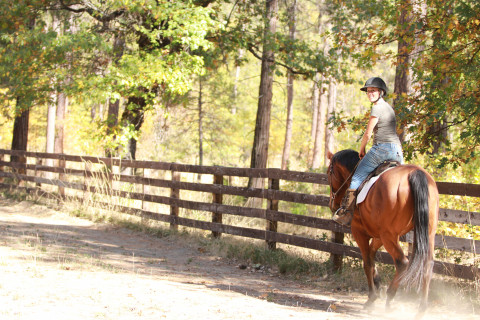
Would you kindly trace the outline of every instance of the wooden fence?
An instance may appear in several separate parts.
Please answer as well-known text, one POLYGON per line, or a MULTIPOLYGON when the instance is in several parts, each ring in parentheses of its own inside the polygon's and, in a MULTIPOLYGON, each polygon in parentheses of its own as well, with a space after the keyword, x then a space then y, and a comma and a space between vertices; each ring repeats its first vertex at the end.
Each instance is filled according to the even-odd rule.
MULTIPOLYGON (((222 233, 232 235, 264 240, 270 249, 274 249, 280 243, 318 250, 330 253, 335 267, 340 269, 343 257, 362 258, 358 248, 344 243, 345 234, 350 233, 350 229, 339 225, 330 220, 310 215, 302 215, 279 211, 279 202, 308 205, 312 208, 328 207, 328 195, 301 193, 281 190, 282 184, 289 186, 305 183, 312 184, 316 187, 309 189, 318 190, 321 185, 328 185, 326 174, 290 171, 275 169, 257 169, 188 165, 149 161, 132 161, 110 158, 4 150, 0 148, 0 186, 4 188, 17 188, 22 183, 24 188, 45 192, 45 184, 51 189, 56 188, 55 195, 66 196, 69 191, 81 200, 93 196, 101 194, 119 199, 137 200, 142 205, 134 207, 127 201, 127 205, 116 204, 114 210, 167 223, 173 228, 180 226, 209 230, 214 237, 220 237, 222 233), (279 232, 279 223, 325 231, 331 231, 330 241, 324 237, 313 237, 279 232), (238 196, 243 198, 257 198, 266 200, 266 208, 252 208, 241 205, 227 204, 223 203, 224 196, 238 196), (265 221, 265 228, 239 226, 224 222, 224 215, 260 219, 265 221), (266 188, 250 188, 225 183, 234 179, 245 181, 251 177, 264 179, 268 182, 266 188), (181 207, 184 211, 207 212, 212 215, 209 220, 186 217, 179 214, 181 207), (181 196, 183 192, 206 193, 213 195, 204 201, 186 199, 181 196), (184 181, 187 174, 202 176, 209 175, 213 177, 210 183, 184 181), (169 207, 168 212, 150 211, 145 208, 145 203, 163 204, 169 207), (106 187, 100 187, 88 181, 100 176, 107 182, 106 187), (159 171, 170 179, 155 177, 145 172, 159 171), (129 168, 142 174, 126 174, 124 170, 129 168), (136 190, 121 188, 121 183, 136 187, 136 190), (168 194, 162 196, 158 190, 169 190, 168 194), (9 162, 6 156, 10 156, 9 162)), ((435 273, 476 281, 480 275, 477 255, 480 251, 480 241, 437 234, 435 246, 449 252, 466 252, 470 254, 469 262, 457 263, 436 260, 434 266, 435 273)), ((441 208, 439 220, 480 227, 480 213, 441 208)), ((480 185, 437 182, 440 194, 456 196, 480 197, 480 185)), ((391 257, 385 251, 378 251, 377 260, 383 263, 393 264, 391 257)), ((408 233, 401 241, 412 243, 412 236, 408 233)), ((103 204, 111 207, 111 203, 105 202, 103 204)), ((96 204, 102 204, 100 199, 96 204)))

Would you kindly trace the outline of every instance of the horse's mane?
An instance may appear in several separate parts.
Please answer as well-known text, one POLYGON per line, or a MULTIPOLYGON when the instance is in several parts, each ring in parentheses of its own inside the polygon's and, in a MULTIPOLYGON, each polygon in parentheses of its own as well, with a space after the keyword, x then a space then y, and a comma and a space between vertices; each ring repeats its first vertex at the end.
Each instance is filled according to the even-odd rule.
POLYGON ((358 152, 350 149, 346 149, 338 152, 333 155, 332 160, 331 158, 332 163, 338 163, 345 167, 351 172, 352 172, 357 164, 360 160, 358 152))

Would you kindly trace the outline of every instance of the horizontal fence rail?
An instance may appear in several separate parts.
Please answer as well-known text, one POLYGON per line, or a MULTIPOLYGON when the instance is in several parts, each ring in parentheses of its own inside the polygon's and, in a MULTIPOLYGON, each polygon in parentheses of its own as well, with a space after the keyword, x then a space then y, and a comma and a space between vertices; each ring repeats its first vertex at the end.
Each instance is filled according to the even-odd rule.
MULTIPOLYGON (((65 189, 79 192, 71 197, 84 202, 86 197, 99 195, 142 202, 142 208, 97 200, 95 205, 125 213, 170 224, 173 229, 182 226, 211 231, 214 238, 226 234, 264 240, 269 248, 274 248, 280 243, 318 250, 330 253, 336 268, 341 268, 342 257, 362 258, 359 249, 355 246, 344 244, 344 235, 350 233, 350 229, 336 224, 332 220, 314 216, 296 214, 279 210, 279 203, 301 204, 316 207, 328 207, 329 195, 311 194, 280 190, 280 181, 294 185, 304 183, 320 186, 328 186, 327 174, 273 169, 256 169, 189 165, 151 161, 122 160, 124 159, 6 150, 0 149, 0 186, 7 188, 18 187, 18 183, 32 183, 36 187, 22 186, 30 190, 43 190, 42 185, 58 187, 57 194, 65 197, 65 189), (283 233, 278 231, 278 223, 332 232, 331 241, 303 235, 283 233), (228 224, 223 221, 223 215, 264 220, 266 227, 262 229, 228 224), (248 207, 244 205, 224 204, 222 199, 225 195, 245 198, 266 199, 266 207, 248 207), (263 188, 250 188, 225 184, 226 178, 263 178, 268 184, 263 188), (181 216, 179 209, 211 213, 211 221, 206 221, 181 216), (182 174, 210 175, 214 178, 212 183, 182 181, 182 174), (183 192, 211 194, 211 201, 188 200, 181 197, 183 192), (144 203, 160 204, 171 208, 168 212, 151 211, 144 208, 144 203), (145 173, 150 170, 170 174, 170 179, 149 176, 145 173), (151 187, 170 191, 166 196, 144 191, 151 187), (142 191, 134 190, 123 190, 116 184, 122 183, 140 187, 142 191), (126 169, 143 171, 142 175, 124 173, 126 169), (98 186, 98 181, 92 184, 90 180, 98 178, 107 183, 103 186, 98 186), (46 165, 49 160, 56 165, 46 165), (16 162, 12 162, 12 158, 20 159, 16 162), (10 156, 9 162, 5 156, 10 156)), ((436 234, 435 248, 458 252, 466 252, 474 256, 480 253, 480 241, 436 234)), ((472 280, 478 279, 480 272, 479 266, 435 260, 434 273, 472 280)), ((446 208, 440 208, 439 221, 480 226, 480 213, 446 208)), ((480 197, 480 185, 443 182, 437 182, 440 194, 457 196, 480 197)), ((392 259, 385 251, 378 251, 376 259, 381 262, 392 264, 392 259)), ((401 238, 403 242, 413 243, 412 233, 401 238)))

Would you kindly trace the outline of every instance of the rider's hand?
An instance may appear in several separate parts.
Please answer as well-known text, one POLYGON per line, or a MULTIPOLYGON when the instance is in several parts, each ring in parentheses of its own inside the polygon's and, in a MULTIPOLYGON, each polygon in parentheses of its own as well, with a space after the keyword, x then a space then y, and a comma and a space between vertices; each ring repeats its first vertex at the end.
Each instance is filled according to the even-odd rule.
POLYGON ((360 149, 359 156, 361 160, 364 156, 365 156, 366 152, 365 148, 361 150, 360 149))

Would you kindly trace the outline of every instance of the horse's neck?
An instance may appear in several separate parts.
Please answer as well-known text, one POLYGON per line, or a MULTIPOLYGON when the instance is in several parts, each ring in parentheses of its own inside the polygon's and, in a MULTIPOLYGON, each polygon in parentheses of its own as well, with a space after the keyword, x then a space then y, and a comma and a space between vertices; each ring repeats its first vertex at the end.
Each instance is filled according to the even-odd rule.
POLYGON ((353 175, 353 171, 349 170, 347 167, 343 167, 342 165, 343 170, 342 171, 342 177, 343 181, 347 181, 348 183, 348 180, 351 180, 353 175))

